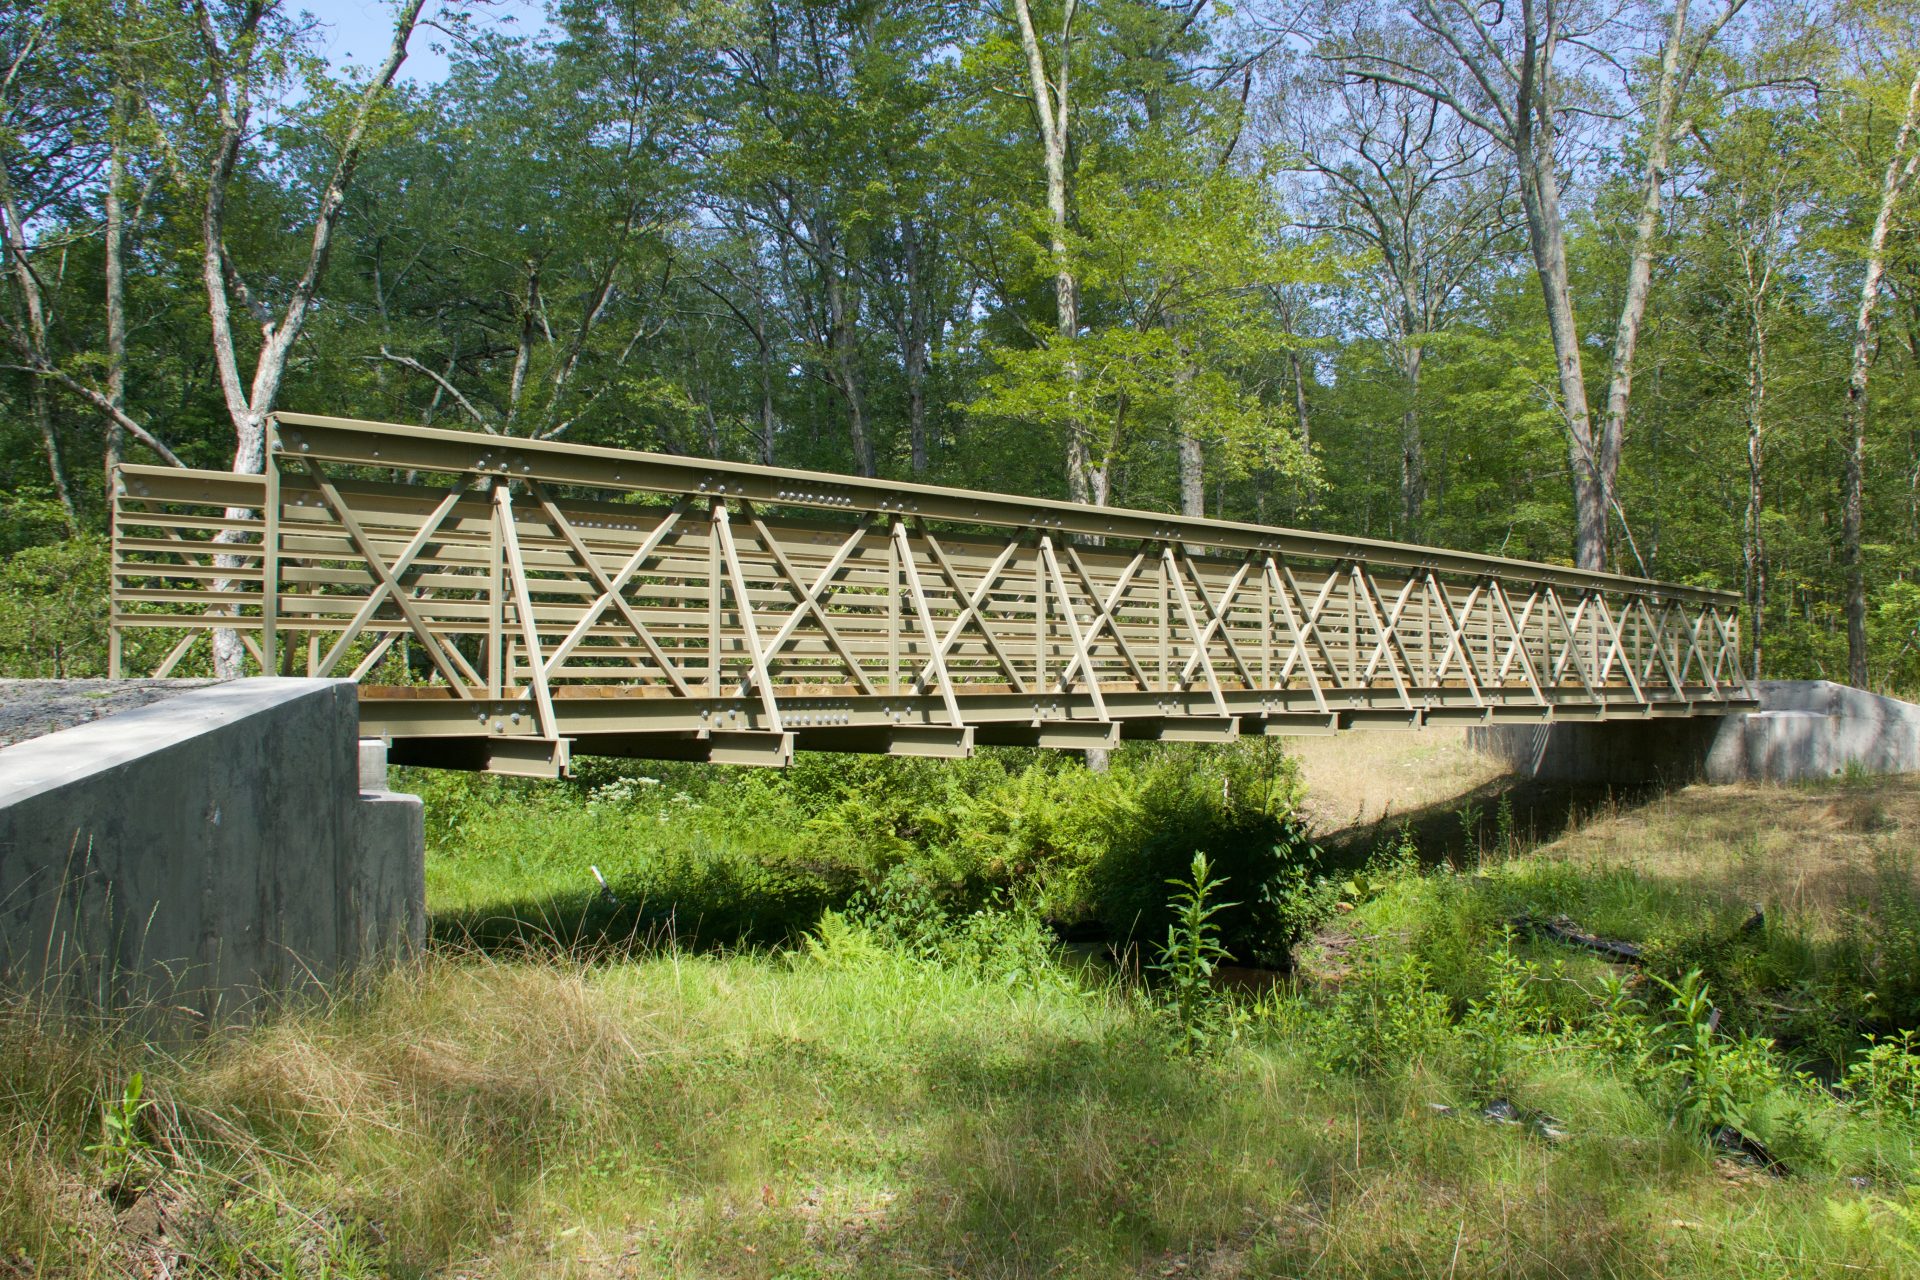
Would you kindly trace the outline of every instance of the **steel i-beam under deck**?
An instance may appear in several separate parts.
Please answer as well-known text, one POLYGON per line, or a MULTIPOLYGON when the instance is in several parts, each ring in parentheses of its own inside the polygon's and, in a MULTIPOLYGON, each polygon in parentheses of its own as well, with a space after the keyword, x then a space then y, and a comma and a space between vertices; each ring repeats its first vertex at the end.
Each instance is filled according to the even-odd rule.
POLYGON ((985 743, 1092 749, 1135 738, 1195 741, 1425 725, 1723 714, 1755 707, 1741 670, 1737 594, 1564 567, 1240 523, 525 439, 282 413, 270 424, 267 467, 261 476, 126 465, 116 473, 112 541, 112 662, 118 676, 137 633, 167 675, 200 640, 226 631, 264 674, 348 675, 360 681, 363 731, 391 739, 394 761, 554 777, 576 753, 782 766, 796 748, 958 757, 985 743), (420 683, 375 685, 368 676, 397 666, 426 676, 420 683))

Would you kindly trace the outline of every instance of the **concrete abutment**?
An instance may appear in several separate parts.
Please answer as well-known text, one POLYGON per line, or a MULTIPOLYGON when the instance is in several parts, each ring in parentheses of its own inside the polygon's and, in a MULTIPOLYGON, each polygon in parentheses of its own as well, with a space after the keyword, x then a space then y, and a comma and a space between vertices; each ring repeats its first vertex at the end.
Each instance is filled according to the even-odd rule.
POLYGON ((356 689, 349 680, 245 679, 189 690, 167 699, 0 749, 0 982, 62 1004, 109 1010, 170 1010, 205 1026, 246 1016, 265 1000, 317 988, 411 953, 424 944, 424 826, 420 799, 386 791, 383 750, 360 743, 356 689))
POLYGON ((1854 768, 1871 774, 1920 772, 1920 706, 1826 681, 1764 681, 1754 685, 1761 707, 1756 712, 1686 718, 1567 721, 1538 725, 1477 727, 1469 735, 1474 745, 1523 775, 1545 780, 1591 784, 1790 782, 1829 778, 1854 768))

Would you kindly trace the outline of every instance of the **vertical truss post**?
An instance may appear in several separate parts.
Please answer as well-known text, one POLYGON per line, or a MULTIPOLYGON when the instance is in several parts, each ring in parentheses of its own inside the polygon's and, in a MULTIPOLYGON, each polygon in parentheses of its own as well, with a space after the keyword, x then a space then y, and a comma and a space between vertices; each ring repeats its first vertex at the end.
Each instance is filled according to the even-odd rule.
POLYGON ((488 697, 495 700, 502 699, 510 677, 507 669, 504 622, 505 612, 504 584, 505 566, 505 553, 499 520, 495 519, 488 523, 487 606, 487 675, 486 684, 488 697))
POLYGON ((1274 616, 1272 590, 1269 576, 1264 571, 1261 575, 1261 601, 1260 606, 1261 628, 1261 688, 1272 690, 1272 664, 1274 648, 1274 616))
POLYGON ((888 665, 887 686, 890 694, 896 696, 902 692, 901 675, 901 621, 899 592, 902 566, 898 543, 889 535, 888 544, 887 610, 886 616, 888 651, 888 665))
POLYGON ((711 511, 713 538, 720 549, 735 601, 735 616, 741 630, 750 665, 749 680, 756 686, 771 733, 782 732, 781 718, 758 632, 757 622, 748 593, 743 569, 733 537, 725 500, 715 498, 711 511))
POLYGON ((906 584, 920 629, 949 719, 955 729, 963 728, 963 721, 944 659, 944 651, 934 627, 929 606, 920 580, 903 519, 897 514, 890 519, 890 537, 905 570, 906 584))
POLYGON ((495 480, 492 492, 495 516, 500 531, 525 653, 525 663, 542 737, 551 740, 558 737, 554 711, 544 668, 525 564, 520 545, 511 502, 510 485, 503 480, 495 480))
POLYGON ((1045 568, 1045 558, 1038 541, 1035 545, 1034 583, 1035 599, 1035 667, 1034 686, 1037 692, 1046 689, 1047 647, 1050 625, 1048 595, 1045 568))
POLYGON ((263 470, 262 543, 261 572, 261 649, 262 675, 272 676, 278 672, 278 624, 281 498, 280 491, 281 474, 276 455, 275 427, 270 419, 267 425, 268 443, 263 470))
POLYGON ((1159 546, 1162 555, 1156 558, 1156 590, 1157 601, 1159 685, 1162 691, 1171 691, 1171 585, 1164 555, 1168 547, 1164 543, 1159 546))
POLYGON ((721 657, 722 633, 721 599, 723 564, 714 511, 723 507, 717 498, 709 512, 708 549, 708 583, 707 687, 709 698, 720 698, 722 690, 721 657))

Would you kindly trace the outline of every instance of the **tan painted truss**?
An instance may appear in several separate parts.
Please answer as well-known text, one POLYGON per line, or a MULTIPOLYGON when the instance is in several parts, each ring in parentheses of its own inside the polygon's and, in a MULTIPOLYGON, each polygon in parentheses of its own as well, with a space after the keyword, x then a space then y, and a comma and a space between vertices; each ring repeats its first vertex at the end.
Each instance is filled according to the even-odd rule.
POLYGON ((572 752, 781 765, 796 748, 958 756, 985 742, 1091 748, 1134 737, 1195 740, 1454 722, 1719 714, 1753 706, 1741 673, 1736 595, 1439 549, 1232 523, 470 433, 281 414, 273 424, 265 476, 123 466, 115 482, 112 595, 115 675, 132 628, 178 637, 154 674, 172 673, 199 638, 230 631, 261 672, 361 679, 363 724, 403 761, 546 775, 564 771, 572 752))

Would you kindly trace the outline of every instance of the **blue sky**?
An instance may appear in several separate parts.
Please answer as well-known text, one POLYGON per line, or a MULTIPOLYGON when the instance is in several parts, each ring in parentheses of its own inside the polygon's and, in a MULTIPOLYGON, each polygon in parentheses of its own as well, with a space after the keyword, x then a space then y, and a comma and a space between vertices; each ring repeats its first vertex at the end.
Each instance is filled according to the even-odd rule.
MULTIPOLYGON (((391 40, 394 12, 388 0, 297 0, 289 8, 307 13, 317 22, 316 41, 319 48, 335 65, 353 64, 367 66, 383 58, 391 40)), ((458 0, 448 0, 443 4, 429 3, 424 16, 430 18, 442 9, 465 8, 472 12, 475 25, 515 33, 531 33, 544 26, 545 7, 541 0, 493 0, 489 3, 460 4, 458 0)), ((425 85, 445 79, 449 59, 434 46, 445 46, 449 41, 439 30, 422 27, 413 38, 399 77, 425 85)))

